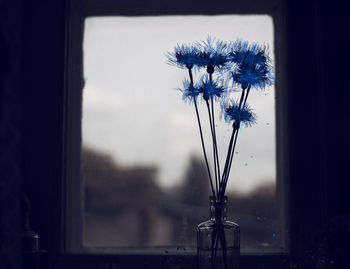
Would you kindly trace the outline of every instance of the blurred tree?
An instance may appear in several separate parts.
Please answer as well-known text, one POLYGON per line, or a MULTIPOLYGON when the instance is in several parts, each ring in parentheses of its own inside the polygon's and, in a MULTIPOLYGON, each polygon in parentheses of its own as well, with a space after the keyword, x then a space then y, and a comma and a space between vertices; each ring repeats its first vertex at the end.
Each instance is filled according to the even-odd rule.
POLYGON ((120 211, 131 208, 139 210, 143 210, 154 207, 159 201, 157 200, 160 196, 161 191, 156 182, 157 168, 153 166, 145 166, 119 167, 116 163, 109 155, 97 152, 95 150, 84 147, 82 153, 82 169, 85 188, 85 212, 93 214, 107 214, 114 215, 120 211))
POLYGON ((229 192, 227 193, 229 206, 229 215, 232 211, 233 214, 242 214, 247 215, 262 216, 270 218, 275 218, 277 209, 276 205, 275 194, 275 181, 271 179, 271 181, 263 183, 263 184, 256 186, 253 190, 248 193, 229 192))
POLYGON ((204 160, 198 156, 192 155, 189 160, 189 163, 187 167, 186 171, 184 175, 184 179, 181 191, 182 200, 184 203, 196 206, 209 206, 209 195, 211 194, 210 189, 209 178, 207 172, 206 166, 204 160))
POLYGON ((126 167, 119 166, 109 155, 98 152, 93 149, 84 147, 82 151, 82 169, 84 184, 85 228, 86 234, 86 242, 91 245, 98 244, 113 246, 146 246, 152 244, 152 228, 154 221, 154 212, 158 212, 162 192, 156 182, 157 170, 156 166, 141 165, 126 167))
MULTIPOLYGON (((171 190, 162 190, 156 181, 157 167, 141 165, 128 167, 119 166, 109 155, 84 147, 82 153, 82 169, 85 188, 85 220, 89 225, 89 231, 94 231, 89 234, 88 242, 94 245, 97 239, 103 244, 109 241, 109 245, 124 246, 150 246, 159 242, 168 242, 163 244, 180 246, 184 247, 195 246, 196 238, 195 226, 209 218, 209 205, 210 186, 205 163, 201 157, 193 155, 189 159, 187 168, 184 172, 182 184, 171 190), (113 224, 108 226, 113 228, 107 232, 106 227, 102 228, 96 224, 95 220, 101 221, 101 215, 106 223, 113 224), (170 226, 160 233, 160 227, 164 227, 165 223, 170 226), (105 235, 101 232, 104 228, 105 235), (114 240, 111 235, 115 236, 114 240)), ((278 242, 272 237, 277 227, 277 205, 275 199, 275 183, 272 179, 270 183, 264 183, 248 193, 242 193, 228 192, 228 218, 242 225, 242 245, 246 248, 259 245, 272 246, 278 242)))

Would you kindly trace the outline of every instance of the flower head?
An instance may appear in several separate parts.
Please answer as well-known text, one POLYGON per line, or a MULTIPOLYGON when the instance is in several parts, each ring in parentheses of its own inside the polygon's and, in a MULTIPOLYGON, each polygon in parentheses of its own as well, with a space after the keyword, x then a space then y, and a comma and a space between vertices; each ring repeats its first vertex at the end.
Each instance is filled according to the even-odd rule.
POLYGON ((201 58, 200 66, 205 67, 207 67, 207 72, 209 73, 213 73, 215 67, 221 67, 225 65, 229 60, 228 55, 226 51, 227 45, 225 42, 220 41, 216 41, 216 43, 209 35, 207 39, 208 40, 200 42, 198 45, 201 49, 201 50, 200 54, 201 58))
POLYGON ((273 80, 272 73, 271 59, 268 57, 267 50, 267 46, 261 46, 256 43, 249 45, 248 42, 238 40, 230 44, 230 54, 229 52, 230 61, 234 64, 233 68, 226 69, 226 71, 229 71, 231 76, 235 82, 240 85, 244 89, 250 86, 257 88, 264 89, 266 86, 271 85, 273 80))
POLYGON ((199 88, 198 88, 192 84, 189 80, 184 80, 183 83, 183 89, 179 89, 183 94, 182 98, 185 102, 187 101, 190 103, 194 102, 197 98, 200 92, 199 88))
POLYGON ((207 78, 206 80, 202 80, 202 82, 198 87, 201 94, 202 92, 203 99, 207 101, 211 99, 211 98, 220 97, 221 97, 225 90, 225 88, 218 85, 215 81, 212 84, 207 78))
POLYGON ((191 69, 195 66, 199 66, 201 61, 200 53, 196 45, 180 45, 182 46, 177 45, 172 53, 168 52, 164 55, 168 58, 168 64, 177 66, 181 68, 186 68, 191 69))
POLYGON ((233 124, 239 127, 241 123, 248 127, 252 126, 256 121, 256 116, 251 110, 248 105, 247 103, 243 108, 239 109, 239 104, 234 101, 232 101, 227 103, 222 104, 224 112, 225 119, 228 123, 232 121, 233 121, 233 124))

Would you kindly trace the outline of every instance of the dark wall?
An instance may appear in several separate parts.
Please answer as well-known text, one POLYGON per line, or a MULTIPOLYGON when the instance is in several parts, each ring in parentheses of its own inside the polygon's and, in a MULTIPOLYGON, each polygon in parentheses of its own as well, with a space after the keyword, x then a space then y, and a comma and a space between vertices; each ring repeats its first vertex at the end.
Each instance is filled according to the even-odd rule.
POLYGON ((43 256, 50 257, 58 240, 55 233, 57 226, 55 221, 58 217, 59 206, 56 191, 59 186, 54 185, 61 178, 62 138, 62 114, 64 75, 64 1, 6 1, 0 1, 0 99, 0 217, 0 268, 21 268, 21 225, 23 230, 25 216, 28 204, 24 202, 24 192, 30 201, 30 225, 33 230, 39 233, 40 248, 49 251, 43 256))
MULTIPOLYGON (((1 12, 0 45, 1 52, 0 133, 1 142, 0 171, 1 216, 0 223, 0 268, 20 268, 18 257, 20 246, 18 230, 20 221, 19 212, 20 191, 24 189, 32 203, 31 224, 33 229, 39 233, 41 247, 47 250, 50 258, 58 250, 60 207, 57 191, 62 173, 63 94, 64 85, 65 19, 64 1, 56 0, 31 1, 0 1, 1 12)), ((344 1, 335 0, 327 3, 321 1, 287 0, 288 82, 290 161, 290 175, 294 181, 290 183, 291 197, 291 213, 302 217, 295 221, 295 232, 300 235, 300 244, 306 244, 308 234, 314 226, 322 228, 331 218, 349 213, 350 200, 348 194, 350 177, 348 170, 350 143, 350 113, 349 108, 350 94, 348 74, 350 32, 347 25, 348 14, 344 1), (303 226, 303 216, 312 222, 303 226), (302 197, 309 197, 302 200, 297 198, 303 193, 302 197)))
POLYGON ((348 65, 350 58, 348 52, 348 46, 350 39, 350 32, 347 25, 347 10, 345 1, 289 1, 288 10, 288 78, 290 110, 289 111, 290 137, 291 185, 291 214, 299 217, 292 219, 297 237, 297 247, 296 252, 302 253, 308 245, 312 243, 316 233, 327 229, 331 223, 345 215, 349 218, 350 208, 350 201, 348 193, 350 185, 348 167, 349 160, 350 114, 349 106, 350 96, 350 88, 347 82, 349 74, 348 65))
POLYGON ((320 31, 319 36, 320 50, 319 61, 322 63, 320 67, 320 90, 322 93, 322 122, 320 132, 322 132, 325 146, 324 162, 326 166, 325 177, 325 201, 327 205, 328 217, 350 212, 350 197, 348 193, 350 185, 349 165, 350 135, 350 95, 349 72, 349 51, 350 33, 348 25, 349 14, 345 4, 342 4, 337 1, 330 6, 322 4, 318 15, 320 19, 320 31))
POLYGON ((39 234, 39 243, 41 248, 47 251, 43 258, 50 260, 59 247, 55 242, 59 242, 60 238, 59 228, 60 208, 59 198, 60 188, 60 180, 62 176, 63 118, 64 83, 65 75, 64 71, 65 55, 65 20, 64 1, 36 1, 23 1, 23 100, 23 145, 22 149, 23 159, 23 174, 22 181, 23 189, 31 203, 31 214, 30 218, 31 228, 39 234))
POLYGON ((20 225, 20 197, 22 169, 21 155, 22 141, 21 125, 22 111, 21 105, 22 101, 21 51, 22 47, 22 8, 21 1, 17 0, 11 1, 0 1, 0 268, 20 268, 21 264, 20 225))

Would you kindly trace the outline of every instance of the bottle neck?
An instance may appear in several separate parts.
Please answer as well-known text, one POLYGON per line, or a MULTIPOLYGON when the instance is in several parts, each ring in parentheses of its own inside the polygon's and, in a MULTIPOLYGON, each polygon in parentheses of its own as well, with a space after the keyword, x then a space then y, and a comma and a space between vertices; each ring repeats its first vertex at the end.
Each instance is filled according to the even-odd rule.
POLYGON ((215 200, 214 197, 210 196, 210 219, 216 221, 225 221, 227 218, 227 196, 224 196, 222 200, 220 201, 215 200))

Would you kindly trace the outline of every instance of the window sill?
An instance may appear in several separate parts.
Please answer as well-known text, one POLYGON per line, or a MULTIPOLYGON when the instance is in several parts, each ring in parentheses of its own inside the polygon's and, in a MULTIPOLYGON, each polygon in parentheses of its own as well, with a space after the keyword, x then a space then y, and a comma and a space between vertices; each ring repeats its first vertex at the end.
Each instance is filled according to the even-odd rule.
MULTIPOLYGON (((125 269, 123 268, 131 269, 135 268, 150 269, 170 269, 174 268, 179 269, 196 268, 196 255, 112 255, 90 254, 70 254, 68 255, 63 255, 57 259, 54 268, 64 268, 68 269, 73 268, 81 268, 88 269, 92 268, 107 269, 125 269)), ((240 269, 265 268, 273 269, 276 268, 281 268, 281 265, 287 263, 289 257, 285 254, 260 254, 256 255, 242 255, 240 258, 240 269)))

